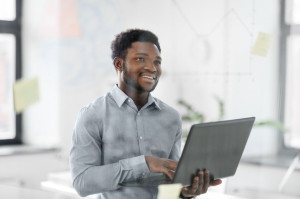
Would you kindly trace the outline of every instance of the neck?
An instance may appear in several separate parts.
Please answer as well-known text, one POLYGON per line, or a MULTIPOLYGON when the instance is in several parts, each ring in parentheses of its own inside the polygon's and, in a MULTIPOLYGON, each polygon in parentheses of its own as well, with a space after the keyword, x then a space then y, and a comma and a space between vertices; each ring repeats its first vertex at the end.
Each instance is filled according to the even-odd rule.
POLYGON ((143 93, 136 93, 132 95, 128 95, 134 102, 136 106, 138 109, 139 111, 148 101, 148 97, 149 93, 145 93, 147 92, 143 93))
POLYGON ((148 100, 149 92, 143 91, 138 91, 134 89, 123 89, 120 87, 121 90, 134 101, 135 104, 139 111, 144 105, 148 102, 148 100))

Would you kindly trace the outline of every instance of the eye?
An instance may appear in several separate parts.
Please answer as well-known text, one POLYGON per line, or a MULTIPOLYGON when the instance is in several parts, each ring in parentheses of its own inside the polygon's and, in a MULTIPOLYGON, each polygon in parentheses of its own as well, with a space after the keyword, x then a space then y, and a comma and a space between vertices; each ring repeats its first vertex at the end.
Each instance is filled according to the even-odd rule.
POLYGON ((145 62, 145 58, 141 57, 137 57, 136 60, 136 61, 141 62, 145 62))
POLYGON ((154 60, 154 64, 157 66, 160 66, 161 65, 161 61, 160 60, 156 60, 155 62, 154 60))

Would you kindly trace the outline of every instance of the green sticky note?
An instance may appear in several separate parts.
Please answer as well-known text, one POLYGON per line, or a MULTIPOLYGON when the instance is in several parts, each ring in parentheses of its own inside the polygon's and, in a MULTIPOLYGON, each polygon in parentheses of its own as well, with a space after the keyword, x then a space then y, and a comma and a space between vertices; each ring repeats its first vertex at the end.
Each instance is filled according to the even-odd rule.
POLYGON ((162 184, 164 185, 159 185, 158 190, 158 199, 178 199, 179 197, 182 186, 181 184, 162 184))
POLYGON ((22 80, 15 82, 14 87, 13 85, 14 100, 14 104, 15 112, 20 113, 30 105, 38 101, 39 99, 38 79, 36 78, 32 78, 34 79, 22 80))
POLYGON ((268 34, 260 32, 261 33, 259 33, 254 46, 253 45, 252 52, 250 53, 255 54, 261 56, 266 56, 270 48, 272 41, 273 38, 271 34, 268 34))

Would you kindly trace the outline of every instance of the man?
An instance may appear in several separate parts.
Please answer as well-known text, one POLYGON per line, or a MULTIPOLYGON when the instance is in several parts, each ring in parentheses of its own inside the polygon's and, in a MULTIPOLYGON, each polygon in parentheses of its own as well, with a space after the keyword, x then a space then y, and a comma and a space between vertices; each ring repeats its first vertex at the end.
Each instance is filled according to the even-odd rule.
MULTIPOLYGON (((119 34, 111 44, 113 63, 118 75, 118 83, 112 90, 104 96, 99 98, 81 110, 74 129, 70 157, 70 163, 74 187, 81 196, 93 194, 99 194, 99 198, 122 199, 129 199, 138 198, 145 199, 157 197, 157 187, 123 187, 118 184, 124 182, 137 180, 146 176, 151 172, 167 174, 172 180, 180 155, 181 131, 181 121, 179 113, 149 93, 155 89, 161 75, 161 51, 158 39, 153 33, 144 30, 132 29, 119 34)), ((221 184, 221 180, 209 181, 209 172, 205 170, 198 173, 190 187, 184 187, 181 192, 181 197, 192 197, 206 192, 209 186, 221 184)))

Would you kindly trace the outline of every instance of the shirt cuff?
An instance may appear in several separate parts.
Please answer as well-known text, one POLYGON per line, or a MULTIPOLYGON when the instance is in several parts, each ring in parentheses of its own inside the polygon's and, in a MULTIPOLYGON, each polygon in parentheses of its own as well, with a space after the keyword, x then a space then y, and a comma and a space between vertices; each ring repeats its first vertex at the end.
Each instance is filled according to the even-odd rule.
POLYGON ((150 171, 148 167, 146 162, 145 157, 146 156, 142 155, 140 156, 139 156, 122 160, 120 160, 120 164, 121 164, 123 169, 126 170, 132 170, 133 174, 135 178, 142 178, 146 175, 150 173, 150 171))

